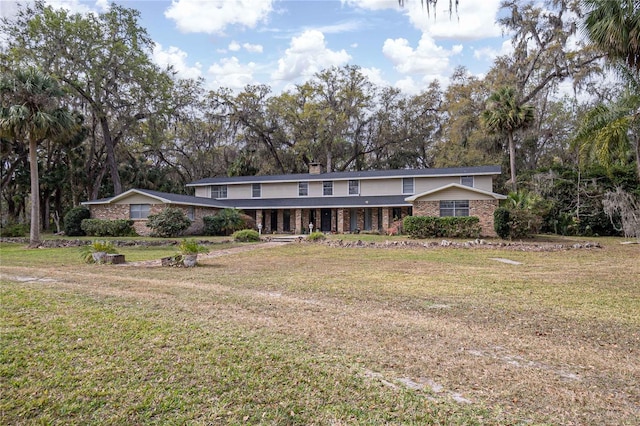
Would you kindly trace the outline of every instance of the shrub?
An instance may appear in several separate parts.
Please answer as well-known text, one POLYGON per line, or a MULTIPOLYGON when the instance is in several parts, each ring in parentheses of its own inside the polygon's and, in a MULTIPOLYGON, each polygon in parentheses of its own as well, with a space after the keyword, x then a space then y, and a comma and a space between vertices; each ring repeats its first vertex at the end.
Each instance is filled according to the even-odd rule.
POLYGON ((246 229, 237 231, 232 234, 234 241, 241 242, 256 242, 260 241, 260 236, 258 232, 252 229, 246 229))
POLYGON ((135 231, 133 228, 133 221, 125 219, 110 220, 92 219, 84 219, 81 223, 82 230, 89 236, 93 236, 104 237, 109 236, 113 237, 132 236, 136 235, 135 231))
POLYGON ((181 235, 192 223, 183 210, 179 208, 169 207, 157 214, 148 216, 146 226, 152 229, 152 236, 161 237, 175 237, 181 235))
POLYGON ((6 238, 19 237, 24 237, 28 232, 28 225, 24 224, 11 223, 0 227, 0 237, 6 238))
POLYGON ((81 247, 80 251, 82 259, 87 263, 96 263, 96 260, 93 255, 95 253, 100 253, 117 254, 117 250, 115 248, 112 242, 108 241, 102 241, 96 240, 87 245, 81 247))
POLYGON ((240 210, 229 208, 218 211, 214 216, 207 216, 203 218, 205 235, 230 235, 234 232, 245 228, 245 221, 242 214, 240 210))
POLYGON ((499 207, 494 212, 494 229, 499 237, 505 239, 509 238, 510 234, 510 212, 507 208, 499 207))
POLYGON ((498 236, 504 239, 510 239, 527 238, 539 232, 542 222, 542 218, 531 211, 527 209, 518 208, 508 209, 500 206, 494 213, 494 228, 498 236))
POLYGON ((84 236, 85 234, 81 226, 83 220, 91 218, 90 211, 86 208, 82 206, 71 208, 66 214, 63 219, 64 225, 64 229, 65 235, 70 236, 84 236))
POLYGON ((321 241, 325 239, 326 237, 324 233, 317 231, 310 233, 309 236, 306 238, 310 241, 321 241))
POLYGON ((444 217, 422 216, 408 216, 404 218, 403 224, 404 232, 413 238, 436 238, 440 237, 453 238, 476 238, 480 236, 481 229, 478 217, 471 216, 459 217, 444 217))
POLYGON ((189 255, 201 253, 208 253, 208 248, 200 244, 194 239, 183 239, 178 247, 181 254, 185 255, 189 255))
POLYGON ((530 211, 525 209, 515 209, 510 211, 510 238, 514 239, 521 238, 528 238, 539 232, 542 221, 541 217, 530 211))

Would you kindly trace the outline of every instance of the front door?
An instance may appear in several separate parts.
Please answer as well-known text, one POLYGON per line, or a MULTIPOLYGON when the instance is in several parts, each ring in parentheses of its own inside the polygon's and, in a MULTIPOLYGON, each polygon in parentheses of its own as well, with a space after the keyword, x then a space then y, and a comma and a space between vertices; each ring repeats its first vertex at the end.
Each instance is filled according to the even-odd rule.
POLYGON ((358 210, 356 209, 350 209, 350 232, 355 233, 358 227, 358 217, 357 219, 358 210))
POLYGON ((283 212, 283 232, 290 232, 291 230, 290 221, 291 223, 291 210, 287 209, 286 208, 283 212))
POLYGON ((270 231, 273 233, 278 231, 277 227, 278 225, 277 215, 278 211, 276 210, 271 210, 270 221, 270 225, 271 227, 270 231))
POLYGON ((331 209, 321 209, 321 226, 320 230, 323 232, 330 232, 331 230, 331 209))

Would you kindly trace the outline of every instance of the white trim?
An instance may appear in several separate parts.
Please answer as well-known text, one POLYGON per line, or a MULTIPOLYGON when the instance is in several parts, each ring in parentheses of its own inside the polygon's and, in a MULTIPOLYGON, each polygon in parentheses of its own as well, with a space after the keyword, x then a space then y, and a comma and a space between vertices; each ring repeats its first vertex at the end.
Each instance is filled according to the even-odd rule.
POLYGON ((425 196, 437 193, 447 189, 454 188, 461 189, 466 191, 489 196, 495 199, 502 200, 507 199, 507 196, 483 190, 476 188, 454 183, 452 183, 447 185, 428 191, 405 198, 405 201, 412 202, 416 200, 425 196))

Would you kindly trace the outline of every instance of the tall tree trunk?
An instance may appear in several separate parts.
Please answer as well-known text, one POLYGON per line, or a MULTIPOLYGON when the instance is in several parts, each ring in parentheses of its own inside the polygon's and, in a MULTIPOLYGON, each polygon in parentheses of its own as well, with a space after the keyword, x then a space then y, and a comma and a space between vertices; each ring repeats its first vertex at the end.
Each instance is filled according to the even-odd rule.
POLYGON ((29 145, 30 177, 31 191, 30 197, 31 201, 30 235, 30 240, 29 247, 34 248, 40 246, 40 206, 39 185, 39 181, 37 157, 37 140, 30 138, 29 145))
POLYGON ((508 135, 509 154, 510 158, 510 166, 511 182, 512 180, 511 186, 513 192, 517 192, 516 173, 516 151, 514 139, 513 132, 509 132, 508 135))
POLYGON ((115 150, 108 123, 106 116, 99 119, 100 120, 107 156, 107 161, 114 190, 114 195, 118 195, 122 193, 122 187, 118 171, 118 166, 115 154, 115 150))
POLYGON ((640 137, 636 137, 635 140, 635 145, 636 165, 637 176, 639 183, 640 181, 640 137))

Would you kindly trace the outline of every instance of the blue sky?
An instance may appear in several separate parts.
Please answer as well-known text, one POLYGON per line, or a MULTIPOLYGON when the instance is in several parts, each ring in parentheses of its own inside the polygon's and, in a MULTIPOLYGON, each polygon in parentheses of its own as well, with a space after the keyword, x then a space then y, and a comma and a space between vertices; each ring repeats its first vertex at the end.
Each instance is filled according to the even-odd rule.
MULTIPOLYGON (((449 18, 449 0, 439 0, 435 20, 422 6, 420 0, 406 0, 404 9, 399 7, 396 0, 115 0, 119 4, 141 11, 141 25, 146 28, 156 44, 152 54, 155 61, 161 65, 172 64, 181 77, 203 77, 208 88, 227 87, 238 90, 249 84, 268 83, 276 93, 308 80, 314 73, 331 66, 358 65, 375 84, 395 86, 411 95, 425 88, 436 77, 444 86, 456 66, 465 65, 472 74, 481 75, 487 71, 496 55, 508 52, 510 44, 495 22, 500 0, 461 0, 458 14, 449 18)), ((45 0, 48 4, 83 13, 106 10, 107 0, 45 0)), ((18 2, 10 0, 0 0, 3 15, 10 15, 18 2)))

